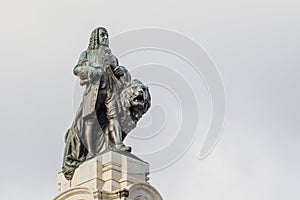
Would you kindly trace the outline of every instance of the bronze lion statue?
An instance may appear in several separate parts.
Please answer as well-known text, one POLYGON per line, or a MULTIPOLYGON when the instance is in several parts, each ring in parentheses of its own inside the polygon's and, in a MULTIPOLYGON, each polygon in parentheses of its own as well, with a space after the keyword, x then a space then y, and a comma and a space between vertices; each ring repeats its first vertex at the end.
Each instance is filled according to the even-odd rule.
POLYGON ((147 112, 151 105, 151 98, 150 93, 148 87, 144 85, 141 81, 135 79, 128 82, 125 82, 122 90, 119 95, 118 112, 118 117, 123 134, 123 140, 130 131, 136 127, 138 121, 139 121, 143 114, 147 112))

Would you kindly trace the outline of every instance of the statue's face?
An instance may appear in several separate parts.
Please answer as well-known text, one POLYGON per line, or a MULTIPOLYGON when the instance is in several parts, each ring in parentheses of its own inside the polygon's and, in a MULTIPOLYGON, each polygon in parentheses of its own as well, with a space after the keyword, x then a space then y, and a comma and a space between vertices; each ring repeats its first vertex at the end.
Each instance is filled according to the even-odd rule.
POLYGON ((99 29, 98 35, 99 39, 99 45, 102 46, 108 46, 109 39, 108 41, 108 35, 107 31, 103 30, 104 29, 99 29))

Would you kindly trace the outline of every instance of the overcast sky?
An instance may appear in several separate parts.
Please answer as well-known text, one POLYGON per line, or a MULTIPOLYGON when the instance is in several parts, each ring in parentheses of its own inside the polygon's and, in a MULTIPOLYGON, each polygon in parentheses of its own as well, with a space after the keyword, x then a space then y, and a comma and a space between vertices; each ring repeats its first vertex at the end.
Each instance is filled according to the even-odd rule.
MULTIPOLYGON (((164 199, 247 200, 268 200, 299 199, 300 169, 299 151, 300 141, 299 129, 300 97, 299 90, 300 78, 299 58, 300 12, 300 2, 291 0, 203 1, 148 1, 54 0, 50 1, 38 0, 12 0, 2 1, 0 11, 1 36, 0 40, 1 92, 0 116, 1 126, 1 142, 0 193, 1 199, 9 200, 22 199, 26 200, 51 199, 58 194, 57 185, 57 174, 61 169, 65 133, 71 123, 81 97, 81 90, 78 82, 71 72, 81 52, 87 48, 89 35, 94 27, 103 26, 107 28, 112 39, 112 51, 118 54, 121 48, 129 49, 129 42, 118 43, 117 37, 132 30, 153 27, 176 32, 189 38, 203 50, 200 56, 203 60, 197 67, 201 70, 216 68, 222 78, 226 96, 226 114, 224 128, 219 141, 211 153, 204 159, 199 159, 200 151, 212 117, 213 106, 205 75, 199 76, 194 72, 192 66, 178 56, 165 51, 146 49, 129 53, 119 57, 120 62, 130 70, 134 78, 139 78, 149 85, 153 100, 152 108, 125 143, 133 147, 133 152, 150 163, 153 171, 150 176, 150 183, 161 192, 164 199), (157 159, 144 155, 170 148, 178 160, 174 161, 164 154, 158 154, 157 159), (188 141, 182 145, 171 145, 177 136, 184 136, 188 141), (185 153, 177 153, 182 147, 185 153), (214 63, 210 67, 207 63, 214 63)), ((151 43, 163 38, 147 35, 151 43)), ((174 46, 185 48, 180 40, 175 40, 174 46)), ((190 56, 193 52, 189 49, 185 49, 190 56)))

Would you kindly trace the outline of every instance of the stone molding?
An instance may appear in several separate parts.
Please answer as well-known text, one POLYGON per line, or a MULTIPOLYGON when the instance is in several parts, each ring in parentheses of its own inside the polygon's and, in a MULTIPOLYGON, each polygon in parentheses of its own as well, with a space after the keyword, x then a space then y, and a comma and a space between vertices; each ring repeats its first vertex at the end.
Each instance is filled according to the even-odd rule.
POLYGON ((149 164, 143 161, 132 154, 127 152, 111 151, 106 151, 96 157, 86 161, 77 168, 71 181, 66 180, 62 172, 58 174, 58 186, 60 194, 53 199, 55 200, 162 200, 162 198, 158 191, 148 183, 149 168, 149 164))

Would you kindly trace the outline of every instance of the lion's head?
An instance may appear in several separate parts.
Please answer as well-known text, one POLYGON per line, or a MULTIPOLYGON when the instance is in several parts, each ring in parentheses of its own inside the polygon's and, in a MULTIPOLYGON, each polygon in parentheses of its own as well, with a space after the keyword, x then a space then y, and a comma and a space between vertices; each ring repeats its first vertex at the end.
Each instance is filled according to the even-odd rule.
POLYGON ((138 121, 142 116, 143 114, 147 112, 150 107, 151 103, 151 98, 148 87, 144 85, 141 81, 140 81, 136 79, 129 82, 126 82, 125 85, 124 89, 121 91, 120 96, 121 106, 120 110, 121 116, 120 114, 121 125, 123 132, 127 134, 130 131, 134 128, 135 128, 138 121))

